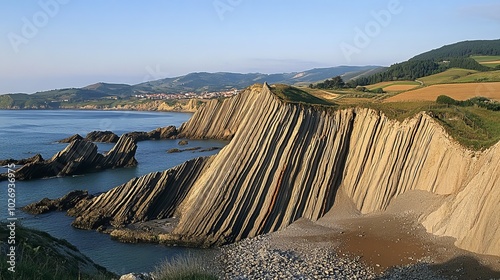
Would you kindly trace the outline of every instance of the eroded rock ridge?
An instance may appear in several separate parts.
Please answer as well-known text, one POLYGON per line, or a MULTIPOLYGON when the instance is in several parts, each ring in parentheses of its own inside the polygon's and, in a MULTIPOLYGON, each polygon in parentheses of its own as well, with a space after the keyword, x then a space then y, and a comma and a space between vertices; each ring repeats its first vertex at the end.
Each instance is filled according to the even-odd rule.
POLYGON ((29 162, 15 171, 16 180, 27 180, 47 177, 76 175, 88 172, 111 168, 135 166, 137 163, 135 156, 137 146, 131 137, 122 136, 112 149, 105 154, 98 153, 98 148, 94 143, 87 141, 78 139, 73 141, 64 149, 54 155, 51 159, 45 160, 40 160, 29 162))

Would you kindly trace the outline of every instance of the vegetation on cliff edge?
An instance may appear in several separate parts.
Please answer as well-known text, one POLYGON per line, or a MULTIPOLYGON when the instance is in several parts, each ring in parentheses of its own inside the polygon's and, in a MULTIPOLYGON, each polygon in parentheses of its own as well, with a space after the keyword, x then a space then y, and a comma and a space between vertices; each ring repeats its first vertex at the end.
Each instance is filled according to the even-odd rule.
POLYGON ((5 223, 0 223, 0 279, 59 279, 63 280, 74 279, 110 279, 118 277, 104 268, 94 263, 87 257, 80 253, 76 247, 64 240, 54 238, 48 234, 40 231, 26 228, 16 224, 15 233, 15 272, 9 271, 10 265, 7 258, 11 245, 7 241, 11 231, 5 223))

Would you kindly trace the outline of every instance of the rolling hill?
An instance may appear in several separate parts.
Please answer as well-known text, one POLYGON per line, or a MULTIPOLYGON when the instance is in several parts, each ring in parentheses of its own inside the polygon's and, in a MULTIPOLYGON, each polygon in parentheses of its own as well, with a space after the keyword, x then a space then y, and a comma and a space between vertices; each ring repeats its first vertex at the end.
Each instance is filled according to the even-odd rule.
POLYGON ((500 54, 500 40, 479 40, 477 41, 466 41, 444 46, 440 48, 417 55, 405 62, 397 63, 392 65, 384 71, 368 76, 357 78, 352 84, 364 86, 381 82, 403 80, 414 80, 423 77, 440 73, 452 68, 459 68, 484 72, 496 69, 490 66, 495 64, 486 65, 480 60, 487 56, 496 56, 500 54))
POLYGON ((344 75, 351 75, 358 76, 382 67, 376 66, 339 66, 328 68, 317 68, 301 72, 297 72, 273 74, 251 73, 246 74, 222 72, 214 73, 200 72, 187 74, 187 75, 174 78, 167 78, 143 83, 133 86, 133 89, 137 91, 158 92, 192 92, 215 91, 227 90, 233 88, 241 89, 256 83, 262 83, 267 82, 272 84, 276 83, 294 85, 300 85, 318 82, 335 76, 344 75))
POLYGON ((500 55, 500 39, 496 40, 482 40, 464 41, 448 45, 443 46, 439 48, 417 55, 409 60, 447 60, 451 58, 462 57, 469 57, 475 55, 483 55, 487 56, 500 55))
POLYGON ((314 83, 339 75, 354 76, 360 76, 379 70, 380 66, 337 66, 339 67, 319 68, 298 72, 273 74, 251 73, 246 74, 223 72, 214 73, 200 72, 172 78, 168 78, 132 85, 123 84, 97 83, 81 88, 58 89, 30 94, 21 93, 0 95, 0 109, 8 109, 17 108, 21 109, 38 108, 43 109, 58 108, 61 102, 70 102, 74 103, 105 99, 115 99, 128 98, 136 94, 153 93, 179 93, 192 92, 199 93, 230 90, 234 88, 242 89, 256 83, 278 83, 294 85, 314 83))

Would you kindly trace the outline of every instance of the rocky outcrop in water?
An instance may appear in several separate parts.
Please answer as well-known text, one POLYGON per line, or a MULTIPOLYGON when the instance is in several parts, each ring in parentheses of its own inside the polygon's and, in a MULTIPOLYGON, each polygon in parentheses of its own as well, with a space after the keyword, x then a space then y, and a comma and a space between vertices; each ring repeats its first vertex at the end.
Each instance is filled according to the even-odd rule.
POLYGON ((70 143, 76 140, 83 140, 84 138, 78 134, 75 134, 71 136, 60 140, 56 142, 61 143, 70 143))
POLYGON ((88 199, 92 197, 88 193, 87 191, 75 190, 58 199, 53 199, 45 198, 37 202, 28 205, 22 208, 22 210, 33 215, 43 214, 52 211, 64 211, 74 207, 78 202, 84 199, 88 199))
MULTIPOLYGON (((124 134, 124 136, 130 137, 136 142, 150 140, 171 139, 175 137, 178 133, 176 126, 168 126, 166 127, 160 127, 148 132, 139 131, 129 132, 124 134)), ((78 134, 73 135, 64 139, 63 139, 56 142, 63 143, 70 143, 76 140, 84 140, 92 142, 111 143, 116 143, 119 138, 116 134, 110 131, 93 131, 89 133, 84 138, 78 134)))
POLYGON ((116 143, 119 139, 119 138, 116 134, 111 131, 92 131, 86 135, 85 140, 93 142, 110 143, 116 143))
POLYGON ((133 132, 125 133, 124 135, 134 139, 135 142, 143 141, 147 140, 151 140, 170 139, 176 136, 178 132, 175 126, 166 126, 168 127, 164 127, 158 128, 149 132, 133 132))
POLYGON ((48 177, 74 175, 111 168, 135 166, 137 162, 135 158, 135 154, 137 146, 131 138, 125 137, 121 137, 112 149, 104 155, 97 152, 97 146, 91 142, 83 140, 76 140, 72 142, 63 150, 54 155, 51 159, 43 161, 37 161, 29 163, 23 166, 15 171, 16 180, 27 180, 48 177))
POLYGON ((5 166, 10 164, 19 165, 24 165, 30 163, 39 162, 44 160, 42 156, 40 154, 36 154, 35 156, 29 158, 17 160, 13 159, 0 160, 0 166, 5 166))
POLYGON ((499 168, 500 142, 485 152, 472 152, 462 147, 450 138, 441 126, 423 112, 403 122, 392 121, 380 113, 369 109, 354 108, 339 110, 284 102, 273 94, 270 87, 266 85, 252 87, 235 97, 221 101, 211 100, 180 128, 178 137, 232 139, 228 145, 195 172, 185 173, 169 183, 178 186, 183 198, 157 208, 150 208, 148 201, 158 199, 159 194, 145 191, 156 176, 150 174, 130 182, 93 199, 94 206, 77 205, 74 213, 86 228, 94 228, 100 223, 91 218, 88 223, 84 218, 102 215, 101 221, 111 221, 117 225, 158 218, 157 213, 165 213, 160 217, 179 216, 179 221, 170 235, 182 242, 208 245, 225 243, 281 229, 302 217, 317 220, 333 209, 337 192, 341 189, 362 214, 385 210, 394 198, 410 190, 421 190, 441 195, 445 203, 419 218, 427 230, 435 234, 451 236, 457 239, 456 245, 478 253, 500 255, 500 222, 497 214, 500 210, 499 168), (96 210, 109 209, 101 214, 96 210))

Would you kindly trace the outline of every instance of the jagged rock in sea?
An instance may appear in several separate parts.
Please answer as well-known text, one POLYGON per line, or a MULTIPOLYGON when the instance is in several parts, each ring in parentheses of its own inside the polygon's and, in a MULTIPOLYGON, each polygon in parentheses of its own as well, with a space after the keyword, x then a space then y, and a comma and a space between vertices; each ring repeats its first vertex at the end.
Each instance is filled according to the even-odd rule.
POLYGON ((172 217, 179 204, 182 202, 197 176, 206 165, 210 163, 210 159, 201 157, 186 162, 171 169, 161 172, 153 172, 141 177, 132 179, 130 181, 94 198, 82 200, 73 208, 68 211, 69 216, 76 216, 73 226, 84 229, 96 229, 101 226, 108 226, 121 227, 127 224, 155 219, 160 219, 172 217), (122 206, 117 207, 118 200, 122 206))
POLYGON ((177 134, 177 130, 175 126, 167 126, 169 127, 164 127, 158 128, 149 132, 131 132, 123 134, 125 135, 132 138, 136 142, 148 140, 170 139, 176 136, 177 134))
POLYGON ((178 132, 176 127, 174 126, 169 126, 165 127, 161 127, 156 129, 149 132, 148 132, 150 139, 168 139, 172 138, 176 136, 178 132))
POLYGON ((104 155, 97 152, 97 146, 91 142, 83 140, 76 140, 72 142, 63 150, 55 154, 50 160, 32 162, 25 165, 15 171, 16 180, 28 180, 38 178, 72 175, 111 168, 134 166, 137 164, 135 157, 137 146, 131 138, 125 137, 121 137, 112 149, 104 155))
MULTIPOLYGON (((177 134, 177 128, 174 126, 169 126, 165 127, 160 127, 148 132, 137 131, 125 133, 124 135, 131 138, 136 142, 148 140, 170 139, 175 137, 177 134)), ((73 135, 64 139, 58 141, 56 142, 63 143, 70 143, 76 140, 84 140, 92 142, 111 143, 116 143, 119 138, 116 134, 110 131, 93 131, 89 133, 84 138, 78 134, 73 135)))
POLYGON ((93 131, 91 132, 90 132, 86 135, 85 140, 93 142, 110 143, 116 143, 119 139, 119 138, 116 134, 111 131, 93 131))
POLYGON ((69 209, 75 206, 80 200, 85 199, 91 198, 87 191, 75 190, 58 199, 53 199, 45 198, 37 202, 28 205, 22 208, 22 210, 28 213, 35 215, 46 213, 52 211, 64 211, 69 209))
POLYGON ((58 141, 56 142, 61 143, 70 143, 76 140, 83 140, 84 138, 78 134, 75 134, 71 136, 58 141))
POLYGON ((35 156, 29 158, 17 160, 13 159, 0 160, 0 166, 5 166, 10 164, 19 165, 24 165, 30 163, 39 162, 44 160, 42 156, 40 154, 36 154, 35 156))
POLYGON ((274 94, 271 87, 265 86, 253 86, 233 98, 210 101, 179 129, 179 138, 204 138, 233 139, 226 147, 190 172, 183 171, 182 165, 170 170, 174 175, 164 182, 154 173, 135 179, 73 208, 76 227, 93 228, 104 221, 116 226, 163 217, 178 217, 178 222, 170 234, 180 242, 209 245, 226 243, 282 229, 301 217, 316 220, 333 210, 337 193, 340 189, 362 214, 385 210, 395 197, 411 190, 420 190, 440 195, 443 202, 439 207, 431 208, 419 218, 430 233, 456 237, 456 246, 482 254, 500 255, 500 166, 500 142, 484 152, 474 152, 464 148, 450 138, 439 124, 424 112, 402 122, 391 120, 379 112, 370 109, 356 108, 337 110, 330 108, 285 102, 274 94), (183 194, 167 204, 164 189, 172 189, 183 194))

